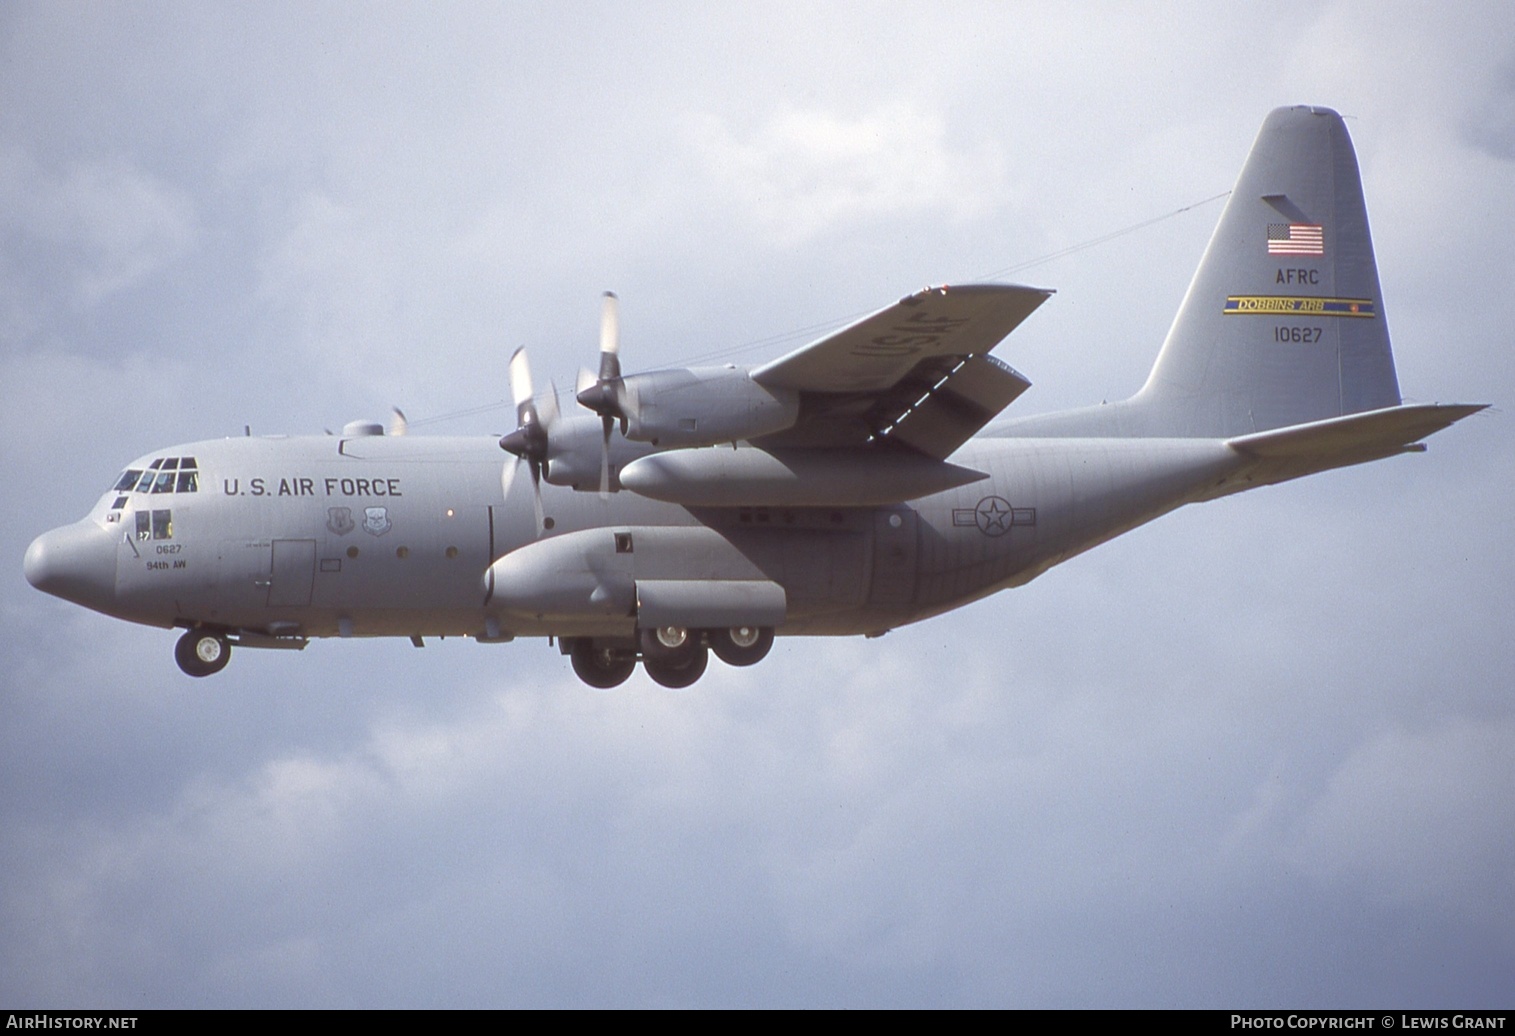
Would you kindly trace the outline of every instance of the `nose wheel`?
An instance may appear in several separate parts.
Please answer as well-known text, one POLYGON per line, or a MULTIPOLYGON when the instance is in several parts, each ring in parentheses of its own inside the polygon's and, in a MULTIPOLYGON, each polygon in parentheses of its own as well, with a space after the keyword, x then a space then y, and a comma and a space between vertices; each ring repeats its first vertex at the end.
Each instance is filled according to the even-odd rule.
POLYGON ((194 677, 205 677, 223 670, 230 660, 231 646, 224 635, 210 630, 192 629, 185 633, 178 642, 175 649, 175 660, 183 672, 194 677))

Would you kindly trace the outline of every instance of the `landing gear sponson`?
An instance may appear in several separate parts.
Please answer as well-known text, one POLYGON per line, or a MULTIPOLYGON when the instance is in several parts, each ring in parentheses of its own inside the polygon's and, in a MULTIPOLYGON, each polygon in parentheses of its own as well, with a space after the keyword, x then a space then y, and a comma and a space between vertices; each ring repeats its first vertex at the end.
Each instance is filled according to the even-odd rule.
POLYGON ((618 686, 631 676, 639 659, 650 678, 662 686, 677 689, 693 685, 706 672, 710 651, 729 666, 749 666, 761 661, 772 647, 775 632, 771 628, 743 626, 722 629, 700 630, 677 626, 663 626, 639 630, 635 642, 577 638, 564 639, 560 643, 562 651, 570 656, 575 673, 589 686, 604 689, 618 686))

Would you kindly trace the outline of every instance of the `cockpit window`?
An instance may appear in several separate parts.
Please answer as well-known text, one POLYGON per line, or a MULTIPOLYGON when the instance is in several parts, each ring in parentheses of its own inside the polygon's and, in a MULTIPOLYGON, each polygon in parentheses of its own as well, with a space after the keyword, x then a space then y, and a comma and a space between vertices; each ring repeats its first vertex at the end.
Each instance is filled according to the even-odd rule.
POLYGON ((124 472, 114 487, 115 492, 170 493, 193 493, 198 491, 198 474, 196 458, 192 457, 155 458, 146 469, 130 469, 124 472))

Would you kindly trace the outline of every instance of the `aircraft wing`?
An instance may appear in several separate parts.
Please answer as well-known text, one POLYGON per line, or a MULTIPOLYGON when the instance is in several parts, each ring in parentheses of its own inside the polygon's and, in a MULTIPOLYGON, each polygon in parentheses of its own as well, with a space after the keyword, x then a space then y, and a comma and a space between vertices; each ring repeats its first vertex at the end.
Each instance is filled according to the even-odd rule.
POLYGON ((794 427, 758 440, 763 447, 847 448, 881 440, 899 442, 928 455, 944 459, 1024 391, 1031 383, 1012 368, 987 354, 1052 294, 1049 290, 1007 285, 971 285, 926 289, 751 372, 752 380, 768 387, 798 390, 802 409, 794 427))

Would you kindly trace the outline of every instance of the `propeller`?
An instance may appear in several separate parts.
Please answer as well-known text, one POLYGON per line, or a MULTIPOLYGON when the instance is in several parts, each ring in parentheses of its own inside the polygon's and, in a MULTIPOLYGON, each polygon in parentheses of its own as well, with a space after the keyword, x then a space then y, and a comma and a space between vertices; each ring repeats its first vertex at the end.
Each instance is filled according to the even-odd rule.
POLYGON ((399 436, 407 434, 408 430, 408 421, 404 413, 397 407, 392 407, 392 414, 389 425, 388 434, 391 436, 399 436))
POLYGON ((555 388, 544 400, 540 410, 534 398, 529 364, 524 347, 516 350, 510 359, 509 372, 512 395, 517 411, 518 427, 500 440, 501 448, 527 463, 532 477, 534 510, 538 535, 544 530, 544 514, 541 493, 541 482, 548 470, 549 429, 558 416, 555 388))
POLYGON ((619 323, 618 298, 613 292, 607 291, 602 294, 599 377, 582 368, 576 386, 576 400, 583 406, 601 416, 602 426, 602 446, 600 496, 604 500, 609 494, 609 445, 613 424, 619 419, 622 435, 626 434, 628 421, 624 406, 619 355, 619 323))

